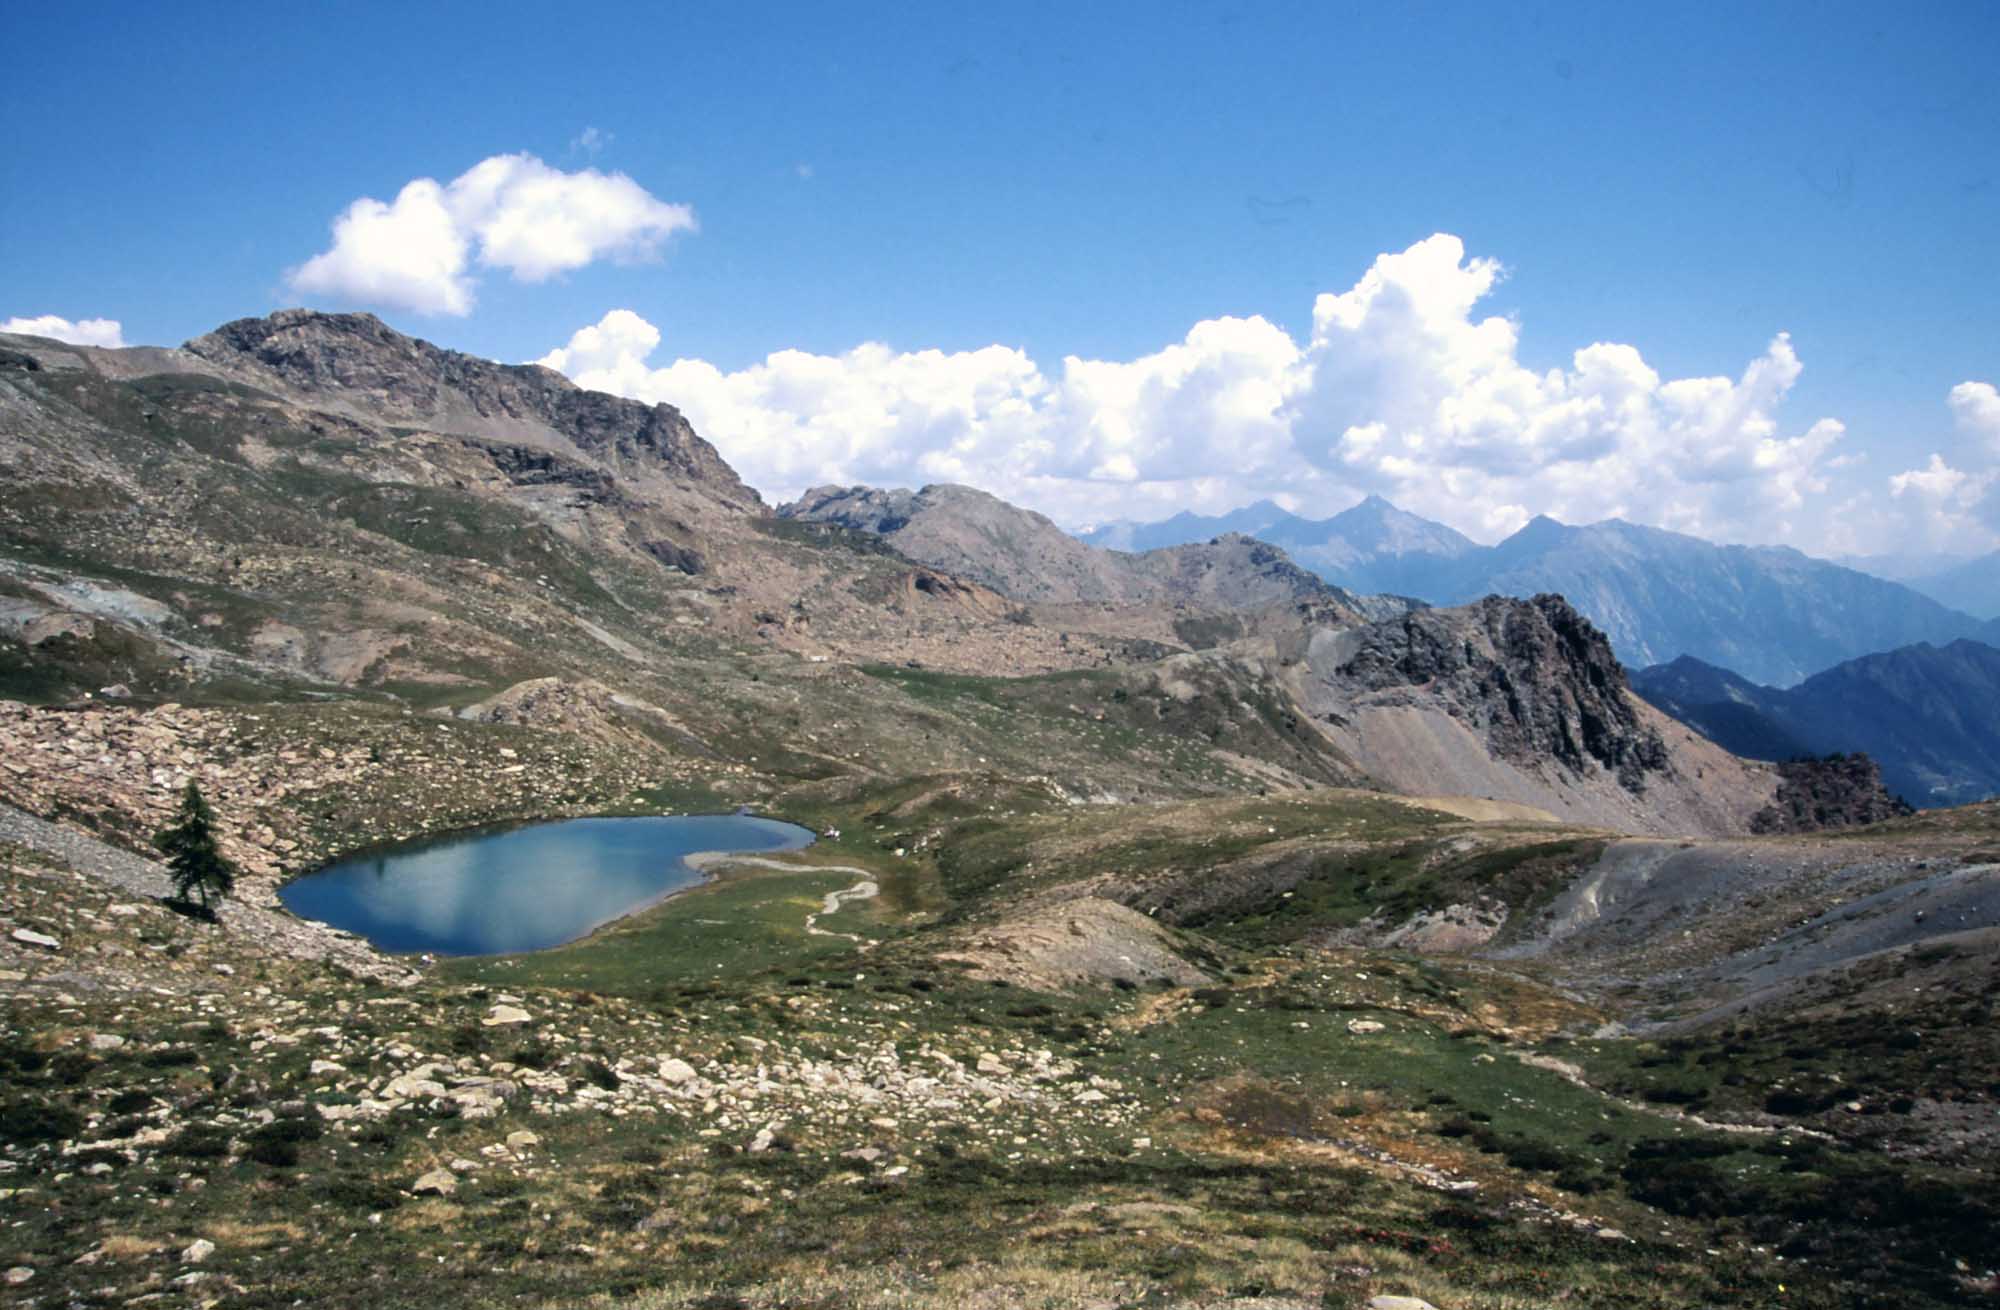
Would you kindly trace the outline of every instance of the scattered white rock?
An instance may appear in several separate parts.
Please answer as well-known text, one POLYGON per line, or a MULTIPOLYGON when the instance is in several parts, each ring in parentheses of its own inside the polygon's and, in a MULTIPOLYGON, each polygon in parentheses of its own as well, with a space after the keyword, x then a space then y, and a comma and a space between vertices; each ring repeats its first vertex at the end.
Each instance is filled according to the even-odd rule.
POLYGON ((15 1266, 8 1269, 0 1277, 7 1285, 18 1286, 26 1283, 34 1277, 36 1271, 30 1266, 15 1266))
POLYGON ((205 1238, 198 1238, 187 1246, 181 1253, 180 1258, 184 1264, 200 1264, 210 1257, 216 1249, 215 1242, 205 1238))
POLYGON ((506 1004, 496 1004, 482 1022, 486 1026, 514 1026, 532 1022, 532 1015, 517 1006, 506 1004))
POLYGON ((1438 1310, 1432 1304, 1421 1298, 1392 1295, 1374 1297, 1367 1304, 1367 1310, 1438 1310))
POLYGON ((104 1033, 95 1033, 90 1036, 89 1045, 91 1050, 101 1052, 115 1051, 125 1045, 125 1040, 122 1036, 104 1033))
POLYGON ((51 950, 60 950, 61 944, 57 938, 25 928, 16 928, 11 935, 13 940, 19 943, 51 950))
POLYGON ((1385 1030, 1385 1025, 1378 1021, 1358 1019, 1348 1021, 1346 1028, 1352 1035, 1367 1035, 1381 1032, 1385 1030))
POLYGON ((698 1076, 693 1067, 679 1058, 669 1057, 660 1061, 657 1073, 661 1081, 674 1085, 681 1085, 694 1080, 698 1076))

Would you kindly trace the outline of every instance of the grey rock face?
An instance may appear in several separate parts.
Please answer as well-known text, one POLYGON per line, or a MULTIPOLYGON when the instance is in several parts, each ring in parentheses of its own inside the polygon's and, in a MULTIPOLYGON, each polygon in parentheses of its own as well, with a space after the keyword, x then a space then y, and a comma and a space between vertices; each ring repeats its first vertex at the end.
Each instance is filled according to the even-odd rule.
POLYGON ((1444 703, 1453 715, 1481 732, 1497 757, 1518 761, 1553 759, 1578 774, 1592 761, 1615 773, 1627 791, 1643 792, 1647 774, 1667 767, 1667 747, 1657 731, 1642 723, 1627 693, 1625 676, 1603 635, 1560 596, 1542 595, 1525 602, 1495 596, 1456 610, 1421 610, 1358 630, 1327 677, 1360 693, 1407 688, 1444 703))
POLYGON ((1497 546, 1480 546, 1447 527, 1373 497, 1327 520, 1303 519, 1266 502, 1218 519, 1184 514, 1157 525, 1118 525, 1085 535, 1093 544, 1161 545, 1200 539, 1228 524, 1286 549, 1293 559, 1330 582, 1357 592, 1408 595, 1439 606, 1467 604, 1491 593, 1519 597, 1559 592, 1604 633, 1621 659, 1636 669, 1690 655, 1762 683, 1786 687, 1849 658, 1924 641, 1941 644, 1962 638, 2000 643, 2000 606, 2000 568, 1991 556, 1966 563, 1931 587, 1922 578, 1904 586, 1786 548, 1718 545, 1676 532, 1613 520, 1577 527, 1539 516, 1497 546))

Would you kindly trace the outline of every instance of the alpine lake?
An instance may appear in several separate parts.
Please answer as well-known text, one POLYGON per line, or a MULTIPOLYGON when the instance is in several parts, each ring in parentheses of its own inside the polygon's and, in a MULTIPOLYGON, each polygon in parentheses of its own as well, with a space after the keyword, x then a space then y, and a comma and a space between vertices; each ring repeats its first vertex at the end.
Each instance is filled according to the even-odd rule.
POLYGON ((512 954, 559 946, 703 881, 704 874, 687 860, 697 853, 753 854, 800 849, 813 841, 813 833, 792 823, 740 815, 588 817, 424 839, 375 850, 328 865, 281 887, 278 898, 295 914, 356 934, 383 951, 454 956, 512 954))

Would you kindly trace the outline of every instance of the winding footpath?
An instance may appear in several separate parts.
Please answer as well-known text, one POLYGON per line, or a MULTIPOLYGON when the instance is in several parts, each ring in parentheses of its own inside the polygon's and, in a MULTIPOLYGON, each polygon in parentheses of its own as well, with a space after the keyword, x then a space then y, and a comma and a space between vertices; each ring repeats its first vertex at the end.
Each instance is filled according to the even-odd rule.
POLYGON ((856 875, 860 880, 854 886, 828 893, 819 911, 807 915, 803 924, 807 935, 838 938, 855 942, 863 951, 872 948, 874 941, 857 934, 829 930, 818 927, 818 919, 838 912, 845 904, 871 899, 879 894, 879 885, 870 871, 852 866, 810 865, 793 864, 761 857, 717 852, 688 856, 685 862, 704 872, 723 865, 749 866, 790 873, 843 873, 856 875))

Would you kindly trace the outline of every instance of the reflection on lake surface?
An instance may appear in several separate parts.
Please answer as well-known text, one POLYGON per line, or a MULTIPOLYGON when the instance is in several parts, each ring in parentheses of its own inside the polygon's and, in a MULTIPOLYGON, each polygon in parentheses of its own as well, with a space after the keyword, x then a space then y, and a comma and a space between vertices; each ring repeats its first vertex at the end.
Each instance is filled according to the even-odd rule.
POLYGON ((558 945, 700 880, 701 874, 684 863, 687 855, 704 851, 759 852, 801 848, 813 839, 805 828, 772 820, 737 815, 577 819, 412 843, 327 866, 280 889, 280 900, 296 914, 358 934, 383 950, 458 955, 520 952, 558 945))

